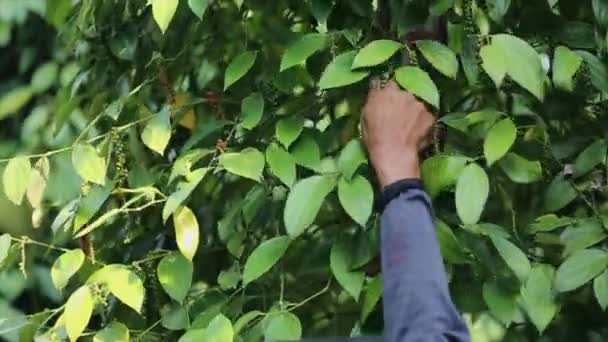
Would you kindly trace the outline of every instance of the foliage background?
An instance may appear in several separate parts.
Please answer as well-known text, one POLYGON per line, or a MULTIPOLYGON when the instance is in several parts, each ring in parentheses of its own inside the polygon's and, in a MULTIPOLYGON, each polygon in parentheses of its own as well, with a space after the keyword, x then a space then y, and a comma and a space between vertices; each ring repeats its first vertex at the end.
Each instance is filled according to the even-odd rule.
POLYGON ((0 257, 0 336, 9 341, 35 341, 80 340, 202 340, 226 341, 381 333, 380 277, 377 266, 378 214, 371 214, 374 181, 359 143, 358 121, 369 74, 395 75, 400 84, 434 106, 441 120, 421 171, 437 211, 439 236, 455 302, 470 323, 474 341, 601 341, 607 338, 605 308, 608 303, 608 255, 605 250, 606 228, 607 122, 605 98, 608 88, 606 61, 608 6, 604 1, 432 0, 373 1, 151 0, 0 0, 0 153, 3 182, 0 213, 0 257), (447 31, 446 45, 423 43, 407 48, 396 39, 430 17, 445 16, 447 31), (415 61, 413 69, 401 69, 401 53, 415 61), (369 50, 362 49, 377 39, 394 40, 369 50), (355 54, 362 68, 351 71, 355 54))

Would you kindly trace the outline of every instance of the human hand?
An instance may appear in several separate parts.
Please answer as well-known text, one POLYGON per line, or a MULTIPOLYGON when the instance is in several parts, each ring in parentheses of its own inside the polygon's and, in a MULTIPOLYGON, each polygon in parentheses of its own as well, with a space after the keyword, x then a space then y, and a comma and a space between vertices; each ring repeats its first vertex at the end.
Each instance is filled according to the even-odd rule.
POLYGON ((435 120, 434 116, 426 109, 425 105, 411 94, 401 89, 397 83, 392 80, 387 82, 386 86, 380 89, 378 79, 372 79, 366 103, 363 109, 361 123, 363 139, 368 150, 371 162, 376 172, 382 187, 404 178, 420 178, 418 153, 419 149, 435 120))

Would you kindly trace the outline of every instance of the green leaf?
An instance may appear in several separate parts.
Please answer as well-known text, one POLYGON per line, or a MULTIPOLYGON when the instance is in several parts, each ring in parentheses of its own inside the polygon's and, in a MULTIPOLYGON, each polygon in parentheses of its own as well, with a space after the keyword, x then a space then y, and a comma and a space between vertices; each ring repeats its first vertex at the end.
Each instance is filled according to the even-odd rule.
POLYGON ((32 171, 31 165, 29 159, 25 157, 16 157, 11 159, 10 159, 4 171, 3 176, 4 192, 10 201, 17 205, 21 205, 24 196, 27 190, 29 184, 32 171))
POLYGON ((376 40, 371 42, 358 52, 352 63, 352 69, 375 66, 384 63, 390 58, 399 50, 403 48, 403 44, 392 40, 376 40))
POLYGON ((593 286, 595 296, 602 310, 606 310, 606 307, 608 307, 608 271, 604 271, 598 276, 594 279, 593 286))
POLYGON ((0 265, 5 260, 9 253, 9 252, 11 245, 11 238, 10 234, 6 233, 1 235, 0 236, 0 265))
POLYGON ((76 341, 87 326, 91 317, 94 305, 94 300, 93 293, 87 284, 77 289, 68 299, 65 305, 65 310, 63 315, 65 324, 66 331, 70 341, 76 341))
POLYGON ((263 115, 264 111, 264 100, 263 96, 259 93, 253 93, 242 101, 241 110, 242 115, 242 119, 241 126, 246 129, 250 130, 256 127, 260 121, 263 115))
POLYGON ((290 312, 279 312, 281 313, 271 314, 266 321, 266 326, 264 330, 264 337, 266 342, 291 341, 296 341, 301 339, 302 331, 302 327, 299 318, 290 312))
POLYGON ((224 91, 228 89, 232 85, 244 76, 253 66, 255 62, 257 56, 257 52, 251 51, 247 51, 242 53, 232 60, 228 66, 225 73, 224 84, 224 91))
POLYGON ((353 139, 347 143, 340 153, 338 160, 338 167, 343 176, 348 180, 352 179, 354 174, 360 165, 367 162, 367 158, 364 147, 360 139, 353 139))
POLYGON ((499 89, 508 71, 508 62, 502 52, 501 48, 495 45, 486 45, 480 49, 480 55, 482 62, 482 66, 485 71, 490 77, 493 81, 496 87, 499 89))
POLYGON ((165 108, 153 116, 147 124, 142 133, 141 138, 143 142, 147 147, 161 155, 163 155, 171 137, 170 113, 168 108, 165 108))
MULTIPOLYGON (((589 76, 593 85, 598 89, 604 92, 608 92, 608 70, 605 65, 603 61, 593 54, 586 51, 579 50, 575 52, 580 55, 584 59, 586 64, 589 68, 589 76)), ((2 116, 0 112, 0 119, 2 116)))
POLYGON ((228 318, 221 314, 219 314, 211 321, 205 330, 204 337, 198 341, 230 342, 233 342, 234 334, 232 324, 228 318))
POLYGON ((480 166, 475 163, 471 163, 462 171, 457 181, 455 195, 457 212, 459 217, 464 224, 474 224, 479 221, 489 195, 489 182, 487 174, 480 166))
POLYGON ((69 280, 81 267, 85 259, 85 255, 81 249, 75 249, 66 252, 56 259, 51 269, 51 278, 54 285, 58 289, 63 289, 67 284, 69 280))
POLYGON ((339 284, 357 301, 361 292, 365 278, 365 274, 360 271, 351 271, 352 257, 350 253, 351 249, 349 245, 344 241, 337 240, 332 247, 330 257, 330 267, 339 284))
POLYGON ((357 175, 350 181, 343 177, 340 178, 338 185, 338 196, 342 206, 350 217, 364 228, 372 212, 374 198, 373 189, 371 185, 364 176, 357 175))
POLYGON ((430 40, 421 40, 416 42, 416 45, 424 57, 433 67, 446 76, 453 79, 456 79, 458 73, 459 65, 456 56, 452 50, 446 46, 436 41, 430 40))
POLYGON ((241 279, 241 275, 239 271, 239 265, 235 264, 234 266, 227 270, 222 270, 218 276, 217 281, 221 289, 226 290, 235 289, 241 279))
POLYGON ((79 176, 86 181, 92 182, 103 186, 105 184, 106 176, 106 161, 100 156, 99 156, 95 148, 89 144, 78 144, 73 148, 72 155, 72 163, 79 176))
POLYGON ((211 1, 212 0, 188 0, 188 4, 192 12, 201 20, 202 20, 205 13, 211 1))
POLYGON ((412 66, 399 67, 395 72, 395 78, 400 85, 405 89, 438 109, 440 105, 440 99, 439 92, 435 84, 427 73, 418 67, 412 66))
POLYGON ((421 172, 423 184, 429 195, 432 198, 436 197, 443 190, 456 184, 458 178, 465 167, 467 162, 467 158, 458 156, 436 155, 425 160, 421 166, 421 172))
POLYGON ((149 0, 152 6, 152 10, 153 16, 161 31, 164 34, 172 20, 177 9, 179 1, 177 0, 149 0))
POLYGON ((556 273, 554 285, 556 290, 560 292, 564 292, 574 290, 585 284, 605 270, 608 265, 608 254, 602 250, 594 249, 584 249, 576 252, 566 259, 559 267, 556 273))
POLYGON ((530 224, 530 229, 532 233, 541 232, 546 232, 554 230, 571 224, 577 221, 575 219, 567 217, 559 217, 553 214, 548 214, 542 216, 535 219, 534 223, 530 224))
POLYGON ((520 281, 524 283, 528 277, 531 267, 530 263, 526 255, 515 245, 506 239, 493 234, 490 237, 495 247, 500 255, 506 263, 513 271, 520 281))
POLYGON ((123 265, 117 265, 120 267, 113 267, 108 269, 106 276, 107 277, 106 282, 111 293, 122 302, 140 314, 143 303, 144 297, 144 288, 142 280, 137 276, 138 275, 123 265))
POLYGON ((201 168, 191 172, 187 177, 187 181, 181 182, 177 185, 177 190, 169 196, 164 206, 162 214, 163 221, 166 221, 171 214, 182 204, 203 179, 208 172, 208 168, 201 168))
POLYGON ((545 73, 542 66, 540 57, 536 50, 525 41, 517 37, 506 34, 498 34, 491 37, 491 45, 500 50, 500 53, 506 66, 507 74, 517 83, 542 101, 544 97, 545 90, 544 87, 545 73))
POLYGON ((79 231, 100 209, 110 195, 114 187, 114 182, 109 182, 103 186, 96 185, 91 188, 86 196, 82 199, 74 217, 73 226, 74 233, 75 232, 79 231))
POLYGON ((277 263, 284 254, 289 246, 290 242, 290 238, 286 236, 279 236, 266 241, 259 245, 250 255, 245 264, 243 274, 243 284, 246 285, 255 280, 271 269, 273 265, 277 263))
POLYGON ((287 118, 281 119, 276 125, 276 137, 281 144, 287 148, 298 138, 301 133, 303 129, 304 123, 304 118, 300 116, 292 116, 287 118))
POLYGON ((225 153, 220 156, 219 160, 219 164, 229 172, 258 182, 261 182, 263 170, 265 165, 265 158, 263 153, 256 149, 251 147, 249 147, 237 153, 225 153))
POLYGON ((574 177, 578 177, 582 176, 586 174, 592 170, 598 165, 605 163, 607 155, 608 147, 605 140, 601 139, 596 141, 583 150, 578 156, 575 162, 574 167, 574 177))
POLYGON ((54 62, 48 62, 43 64, 36 70, 32 76, 31 83, 31 88, 34 93, 42 93, 46 91, 54 84, 57 79, 58 73, 58 65, 54 62))
POLYGON ((454 264, 463 264, 468 262, 468 259, 465 253, 463 248, 458 239, 452 230, 447 224, 440 220, 437 220, 436 224, 437 230, 436 229, 437 238, 439 242, 441 253, 444 259, 448 262, 454 264))
POLYGON ((606 239, 607 235, 599 220, 592 218, 580 219, 576 224, 571 227, 566 228, 560 236, 561 241, 565 244, 565 248, 562 254, 566 257, 576 251, 590 247, 606 239))
POLYGON ((489 166, 490 166, 503 157, 510 149, 514 143, 517 135, 517 128, 511 119, 507 118, 495 124, 488 132, 484 142, 484 155, 489 166))
POLYGON ((578 195, 577 191, 571 183, 561 175, 557 175, 546 190, 544 196, 544 205, 546 212, 555 212, 561 209, 567 205, 575 199, 578 195))
POLYGON ((365 322, 376 306, 382 294, 383 281, 381 273, 373 278, 369 282, 368 280, 367 286, 362 299, 361 314, 361 321, 365 322))
POLYGON ((280 68, 280 72, 305 62, 309 57, 324 48, 327 42, 327 36, 324 34, 313 33, 305 35, 289 46, 282 57, 280 68))
POLYGON ((295 182, 296 178, 296 166, 292 156, 284 149, 276 143, 271 143, 266 150, 266 159, 269 167, 273 174, 286 185, 291 188, 295 182))
POLYGON ((157 269, 158 278, 161 285, 167 294, 181 304, 186 297, 191 286, 193 273, 193 263, 179 253, 172 253, 165 256, 159 263, 157 269))
POLYGON ((555 49, 554 56, 554 60, 552 69, 553 81, 554 85, 558 88, 571 92, 574 90, 574 85, 573 78, 583 62, 583 58, 566 47, 564 46, 559 46, 555 49))
POLYGON ((4 119, 10 116, 15 114, 27 104, 31 100, 33 93, 31 87, 27 86, 22 86, 10 90, 0 97, 0 120, 4 119))
POLYGON ((178 341, 179 342, 195 342, 204 341, 205 335, 205 329, 194 329, 188 331, 183 335, 182 335, 178 341))
POLYGON ((293 147, 291 153, 296 164, 303 166, 312 170, 319 170, 321 163, 321 153, 318 145, 315 139, 308 135, 306 135, 301 137, 298 141, 293 147))
POLYGON ((248 312, 247 313, 238 318, 236 322, 234 324, 234 334, 238 334, 245 328, 255 319, 257 318, 265 315, 263 312, 256 310, 248 312))
POLYGON ((114 321, 108 325, 102 330, 96 333, 93 338, 93 342, 130 342, 130 334, 128 328, 123 324, 119 322, 114 321))
POLYGON ((521 293, 523 306, 531 320, 537 328, 541 335, 552 320, 557 312, 558 307, 554 299, 552 285, 554 271, 552 267, 544 265, 537 265, 531 271, 529 277, 525 284, 521 289, 521 293))
POLYGON ((178 176, 186 177, 192 173, 191 169, 193 165, 203 158, 213 153, 214 153, 215 149, 208 148, 210 149, 197 149, 191 150, 182 155, 174 161, 168 183, 172 183, 178 176))
POLYGON ((484 301, 494 316, 507 327, 511 324, 516 316, 518 309, 518 305, 516 295, 508 292, 499 287, 495 282, 485 282, 483 286, 483 297, 484 301))
POLYGON ((516 183, 526 184, 536 182, 542 179, 542 167, 540 162, 536 161, 530 161, 514 153, 507 153, 499 162, 499 166, 512 181, 516 183))
POLYGON ((198 248, 199 240, 199 226, 195 215, 187 206, 180 206, 175 212, 173 216, 176 240, 179 249, 183 256, 184 256, 191 261, 196 253, 198 248))
POLYGON ((364 71, 355 71, 351 70, 357 51, 351 51, 337 56, 326 68, 323 73, 319 82, 319 88, 323 90, 333 88, 341 87, 353 84, 362 80, 368 76, 370 72, 364 71))
POLYGON ((294 186, 287 199, 284 211, 284 223, 288 233, 291 238, 295 238, 301 234, 313 223, 322 204, 326 196, 334 189, 336 182, 334 178, 327 176, 314 176, 301 180, 294 186))
POLYGON ((190 324, 189 320, 188 311, 183 306, 175 302, 171 302, 163 306, 160 311, 161 318, 161 322, 162 326, 170 330, 183 330, 188 328, 190 324))

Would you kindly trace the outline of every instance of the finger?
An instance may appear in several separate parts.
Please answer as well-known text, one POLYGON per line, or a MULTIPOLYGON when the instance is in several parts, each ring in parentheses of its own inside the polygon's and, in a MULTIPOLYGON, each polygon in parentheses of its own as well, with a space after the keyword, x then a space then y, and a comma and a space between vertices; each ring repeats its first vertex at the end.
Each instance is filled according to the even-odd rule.
POLYGON ((381 81, 379 77, 377 76, 371 76, 369 80, 369 87, 370 93, 377 91, 381 89, 381 81))
POLYGON ((389 90, 400 90, 400 86, 399 85, 395 80, 391 79, 392 80, 388 80, 384 86, 384 89, 389 90))

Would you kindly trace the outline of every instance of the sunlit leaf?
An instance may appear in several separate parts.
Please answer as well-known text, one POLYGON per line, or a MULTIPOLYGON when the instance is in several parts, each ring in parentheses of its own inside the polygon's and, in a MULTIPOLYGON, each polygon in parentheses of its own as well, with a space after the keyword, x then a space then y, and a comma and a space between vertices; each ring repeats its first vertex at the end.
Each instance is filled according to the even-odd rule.
POLYGON ((484 170, 475 163, 471 163, 462 171, 458 179, 456 186, 455 196, 457 213, 463 223, 468 224, 473 224, 478 222, 484 209, 489 193, 489 181, 487 175, 484 170))
POLYGON ((68 299, 65 305, 64 317, 65 327, 70 341, 76 341, 87 326, 91 317, 94 305, 94 299, 93 294, 88 285, 84 285, 75 291, 68 299))
POLYGON ((263 153, 256 149, 251 147, 249 147, 239 152, 224 153, 220 156, 219 161, 220 165, 225 168, 228 172, 260 182, 262 178, 262 175, 265 164, 265 158, 263 153))
POLYGON ((73 148, 72 155, 72 163, 76 171, 85 181, 89 181, 101 185, 105 185, 106 175, 106 163, 103 157, 101 157, 93 146, 89 144, 78 144, 73 148))
POLYGON ((290 243, 289 237, 285 236, 276 237, 266 241, 261 244, 254 250, 245 263, 243 274, 243 282, 245 285, 258 278, 268 271, 285 253, 290 243))
POLYGON ((356 50, 339 55, 327 66, 322 75, 318 85, 320 89, 328 89, 346 86, 361 81, 369 75, 369 72, 365 71, 355 71, 351 70, 356 53, 357 54, 356 50))
POLYGON ((197 251, 199 242, 199 226, 195 215, 188 207, 180 206, 173 215, 176 240, 177 244, 180 251, 187 259, 192 260, 197 251))
POLYGON ((83 263, 85 258, 84 252, 80 249, 75 249, 66 252, 59 257, 54 263, 51 269, 51 276, 53 283, 57 289, 61 289, 65 287, 72 276, 79 270, 83 263))
POLYGON ((438 109, 440 105, 439 92, 435 84, 427 73, 418 67, 412 66, 404 66, 395 70, 395 78, 400 85, 405 89, 438 109))
POLYGON ((21 205, 22 201, 27 189, 30 180, 30 176, 32 171, 29 159, 24 157, 17 157, 11 159, 4 170, 3 176, 4 192, 10 201, 17 205, 21 205))
POLYGON ((334 189, 336 182, 332 177, 326 176, 314 176, 300 181, 295 185, 288 196, 284 211, 284 223, 290 237, 295 238, 301 234, 313 223, 322 204, 326 196, 334 189))
POLYGON ((193 273, 193 263, 180 254, 176 253, 171 253, 164 257, 159 263, 157 270, 158 279, 161 285, 167 294, 178 302, 182 303, 186 296, 191 286, 193 273))
POLYGON ((149 0, 152 6, 152 10, 153 16, 161 31, 164 34, 172 20, 177 9, 179 1, 177 0, 149 0))
POLYGON ((251 69, 255 62, 258 53, 252 51, 248 51, 242 53, 232 60, 228 66, 225 73, 224 84, 224 90, 226 90, 232 85, 240 79, 251 69))
POLYGON ((371 214, 373 206, 374 200, 373 188, 367 179, 362 176, 355 176, 352 180, 348 180, 341 176, 338 186, 338 196, 341 204, 350 217, 361 226, 365 226, 371 214))
POLYGON ((397 51, 403 47, 403 44, 390 40, 377 40, 371 42, 358 52, 352 63, 352 69, 375 66, 384 62, 394 55, 397 51))

